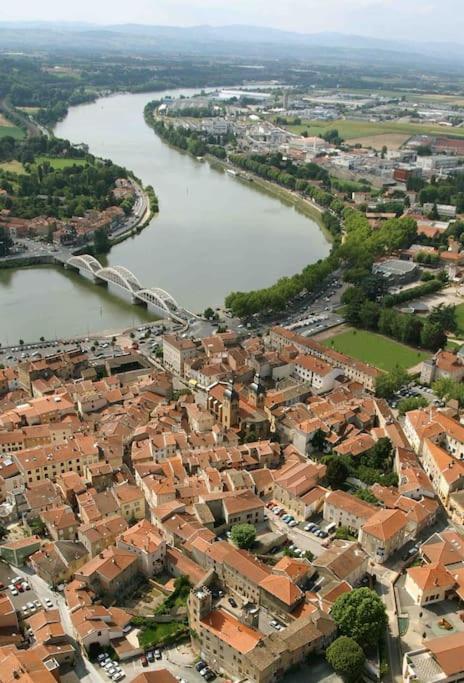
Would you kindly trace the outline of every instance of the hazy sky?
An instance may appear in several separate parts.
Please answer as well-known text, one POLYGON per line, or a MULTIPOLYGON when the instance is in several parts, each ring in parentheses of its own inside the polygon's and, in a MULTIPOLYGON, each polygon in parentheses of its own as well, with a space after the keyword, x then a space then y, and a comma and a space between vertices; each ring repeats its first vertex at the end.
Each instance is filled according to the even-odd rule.
POLYGON ((200 0, 20 0, 11 3, 4 0, 0 9, 0 21, 16 20, 71 21, 81 21, 103 23, 139 23, 181 25, 209 24, 213 25, 234 24, 252 24, 310 33, 322 31, 334 31, 347 33, 416 40, 452 40, 464 43, 464 15, 463 0, 279 0, 200 0))

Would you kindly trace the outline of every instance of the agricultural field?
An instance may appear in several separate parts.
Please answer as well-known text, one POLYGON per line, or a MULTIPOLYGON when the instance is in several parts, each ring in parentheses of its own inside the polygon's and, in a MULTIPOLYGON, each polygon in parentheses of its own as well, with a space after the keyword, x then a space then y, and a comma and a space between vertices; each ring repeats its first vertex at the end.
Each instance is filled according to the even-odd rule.
POLYGON ((20 174, 25 173, 25 170, 21 162, 16 160, 11 160, 13 161, 8 161, 0 163, 0 170, 8 171, 13 173, 20 174))
POLYGON ((339 352, 344 353, 385 371, 390 371, 397 365, 404 368, 411 368, 430 356, 429 353, 407 346, 378 334, 363 330, 350 330, 323 341, 324 345, 339 352))
POLYGON ((16 139, 22 139, 25 135, 24 131, 20 128, 9 123, 3 126, 0 120, 0 137, 10 136, 16 139))
POLYGON ((376 150, 381 151, 385 145, 389 150, 397 150, 411 137, 408 135, 392 133, 385 133, 387 134, 374 135, 351 139, 349 144, 359 144, 363 147, 371 147, 376 150))
POLYGON ((388 134, 403 135, 409 137, 416 134, 426 134, 449 135, 457 137, 464 137, 464 128, 444 128, 439 125, 391 121, 377 122, 363 121, 344 119, 338 119, 330 121, 312 120, 305 121, 298 125, 288 125, 287 128, 294 133, 300 134, 305 130, 310 135, 320 136, 329 130, 337 129, 342 138, 350 142, 356 139, 388 134))

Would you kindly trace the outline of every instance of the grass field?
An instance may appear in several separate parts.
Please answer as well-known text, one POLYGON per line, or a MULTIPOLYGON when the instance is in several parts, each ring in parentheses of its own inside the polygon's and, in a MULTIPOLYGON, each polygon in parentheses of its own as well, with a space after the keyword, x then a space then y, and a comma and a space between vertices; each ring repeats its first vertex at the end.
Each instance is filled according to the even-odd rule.
POLYGON ((138 636, 139 643, 141 647, 148 647, 156 645, 165 639, 185 630, 185 626, 183 624, 175 622, 169 622, 165 623, 154 623, 150 626, 143 627, 138 636))
POLYGON ((8 125, 0 125, 0 137, 10 136, 16 139, 22 139, 25 135, 24 131, 20 128, 16 126, 8 125))
POLYGON ((464 338, 464 303, 463 303, 456 306, 455 311, 455 316, 457 323, 458 328, 456 333, 456 337, 460 338, 464 338))
POLYGON ((57 157, 40 156, 35 160, 39 163, 43 163, 44 161, 48 161, 53 168, 57 169, 61 169, 70 167, 74 165, 82 166, 87 164, 88 162, 84 159, 61 158, 57 157))
POLYGON ((323 341, 324 345, 337 351, 344 353, 376 367, 382 370, 389 371, 397 365, 404 368, 410 368, 427 358, 430 354, 407 346, 377 334, 363 330, 351 330, 323 341))
POLYGON ((363 147, 371 147, 377 150, 381 151, 384 145, 390 150, 397 150, 411 137, 408 135, 393 133, 387 133, 385 134, 380 134, 351 139, 349 144, 359 144, 363 147))
POLYGON ((24 167, 23 167, 22 163, 16 160, 5 162, 0 163, 0 169, 3 170, 8 171, 19 174, 24 173, 25 173, 24 167))
POLYGON ((464 137, 464 128, 454 128, 450 129, 435 125, 415 123, 404 123, 387 121, 383 122, 375 122, 339 119, 331 121, 312 120, 306 121, 299 125, 290 125, 286 127, 293 132, 299 134, 306 129, 309 134, 319 136, 328 130, 337 129, 342 138, 348 141, 353 139, 386 134, 406 135, 411 136, 417 134, 428 134, 451 135, 457 137, 464 137))

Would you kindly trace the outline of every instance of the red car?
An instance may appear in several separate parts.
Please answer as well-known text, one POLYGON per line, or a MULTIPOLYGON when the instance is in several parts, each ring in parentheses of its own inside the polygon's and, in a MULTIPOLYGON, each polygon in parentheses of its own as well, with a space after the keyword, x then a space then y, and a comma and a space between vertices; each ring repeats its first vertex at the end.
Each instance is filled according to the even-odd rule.
POLYGON ((142 665, 143 667, 147 667, 148 665, 148 660, 146 656, 144 654, 141 658, 142 665))

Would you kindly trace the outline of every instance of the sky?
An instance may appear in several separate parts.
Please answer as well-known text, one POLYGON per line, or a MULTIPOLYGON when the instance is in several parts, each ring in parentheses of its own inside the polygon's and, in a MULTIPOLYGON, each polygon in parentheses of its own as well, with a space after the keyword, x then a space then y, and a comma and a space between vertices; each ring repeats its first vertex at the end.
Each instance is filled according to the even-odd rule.
POLYGON ((390 39, 406 39, 416 41, 452 41, 464 43, 464 17, 463 0, 279 0, 199 0, 98 0, 21 0, 9 4, 5 0, 0 8, 0 21, 36 20, 47 21, 74 21, 96 23, 133 23, 189 26, 202 24, 219 25, 242 24, 266 26, 305 33, 315 33, 323 31, 372 36, 390 39))

